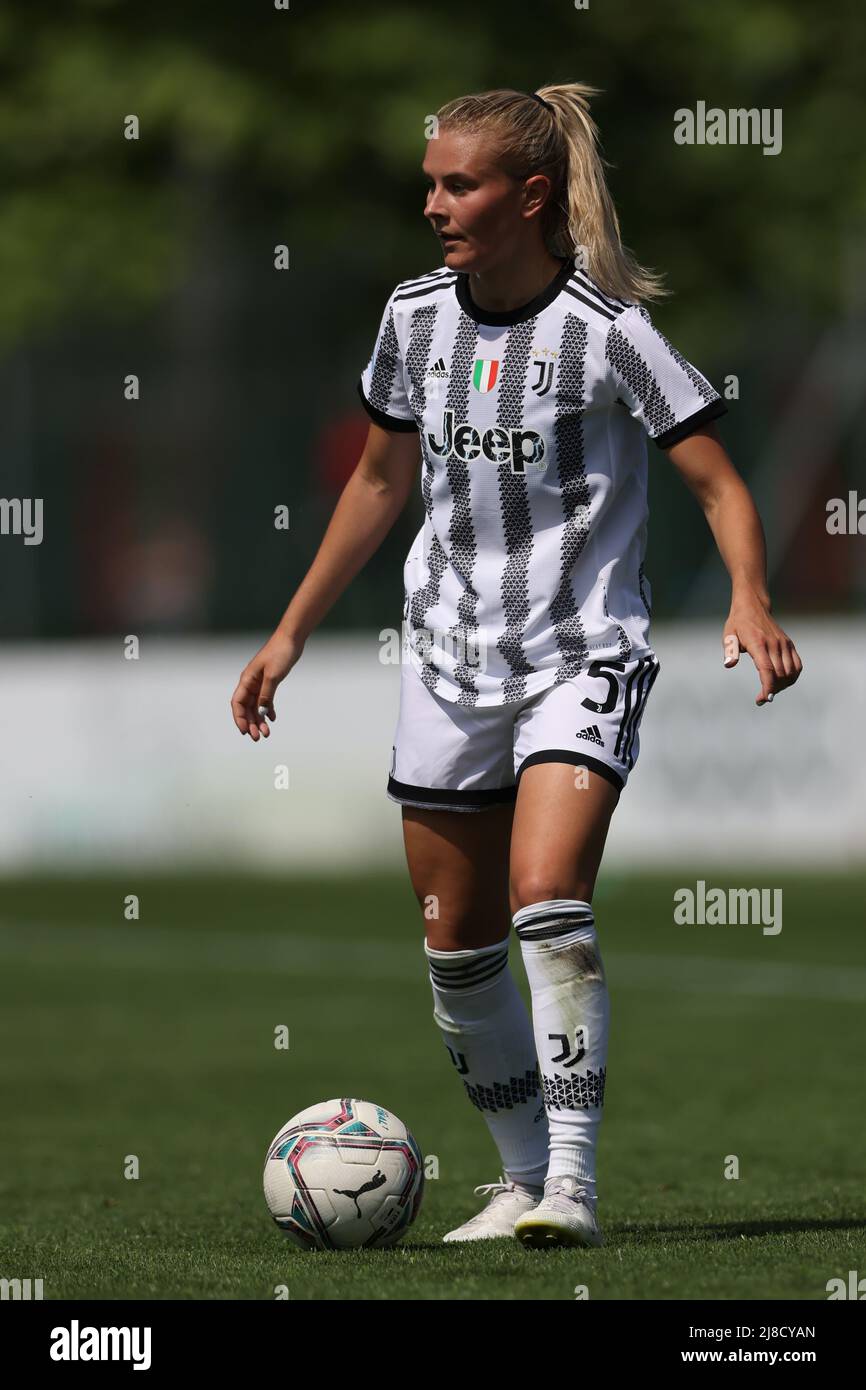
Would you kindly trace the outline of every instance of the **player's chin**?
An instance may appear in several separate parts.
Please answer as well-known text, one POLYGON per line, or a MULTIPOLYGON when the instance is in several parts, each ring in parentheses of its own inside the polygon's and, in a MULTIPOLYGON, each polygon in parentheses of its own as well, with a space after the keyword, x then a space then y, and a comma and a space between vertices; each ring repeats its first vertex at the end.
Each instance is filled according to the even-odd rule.
POLYGON ((450 240, 440 240, 440 247, 442 251, 444 260, 449 267, 469 270, 473 268, 474 253, 465 240, 461 238, 450 240))

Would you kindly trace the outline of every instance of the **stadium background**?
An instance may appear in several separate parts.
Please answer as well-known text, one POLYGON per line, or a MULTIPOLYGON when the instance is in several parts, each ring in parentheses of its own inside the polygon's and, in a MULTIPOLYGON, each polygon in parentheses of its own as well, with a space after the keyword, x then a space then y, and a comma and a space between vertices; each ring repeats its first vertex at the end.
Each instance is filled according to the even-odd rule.
MULTIPOLYGON (((273 739, 253 749, 232 730, 227 703, 239 670, 277 620, 310 561, 367 430, 355 389, 392 284, 441 263, 422 213, 423 119, 458 92, 579 79, 604 89, 594 106, 626 242, 675 292, 652 311, 660 328, 719 387, 737 378, 721 433, 757 497, 767 531, 774 610, 804 655, 805 676, 770 709, 756 710, 752 670, 721 671, 726 578, 698 509, 659 451, 652 451, 649 571, 662 673, 646 717, 640 766, 615 821, 596 902, 617 1024, 600 1170, 614 1242, 629 1259, 593 1266, 594 1297, 821 1297, 824 1279, 850 1268, 862 1233, 862 1087, 853 1054, 864 997, 864 536, 829 534, 826 502, 863 486, 866 284, 864 94, 855 39, 864 22, 853 0, 822 8, 770 0, 716 4, 480 6, 453 22, 433 7, 295 3, 289 9, 75 3, 59 14, 10 3, 0 27, 3 199, 0 209, 0 425, 4 497, 44 498, 43 543, 0 535, 3 767, 0 792, 1 1071, 9 1118, 0 1147, 0 1268, 45 1275, 48 1296, 266 1297, 286 1259, 262 1215, 256 1167, 269 1136, 294 1110, 332 1093, 369 1095, 402 1114, 440 1164, 417 1229, 425 1243, 409 1297, 571 1297, 570 1268, 555 1257, 529 1281, 518 1253, 441 1264, 440 1230, 474 1208, 470 1185, 497 1177, 487 1134, 450 1077, 430 1016, 418 914, 403 869, 398 808, 383 797, 400 673, 380 660, 381 632, 400 626, 400 564, 422 516, 419 497, 337 605, 281 691, 273 739), (784 889, 785 929, 674 927, 672 891, 699 882, 784 889), (673 111, 698 103, 783 111, 783 150, 674 143, 673 111), (65 1167, 46 1193, 38 1159, 47 1131, 64 1132, 65 1167), (749 1180, 722 1182, 721 1155, 741 1152, 749 1180), (145 1178, 124 1181, 121 1158, 142 1151, 145 1178), (202 1240, 202 1208, 221 1229, 216 1251, 202 1240), (273 1027, 291 1027, 289 1053, 274 1053, 273 1027), (210 1123, 220 1101, 233 1117, 215 1136, 210 1123), (123 399, 128 373, 141 380, 141 400, 123 399), (139 117, 140 139, 122 138, 127 116, 139 117), (289 247, 289 270, 274 269, 276 246, 289 247)), ((314 1276, 297 1265, 295 1297, 407 1296, 397 1256, 314 1276)))

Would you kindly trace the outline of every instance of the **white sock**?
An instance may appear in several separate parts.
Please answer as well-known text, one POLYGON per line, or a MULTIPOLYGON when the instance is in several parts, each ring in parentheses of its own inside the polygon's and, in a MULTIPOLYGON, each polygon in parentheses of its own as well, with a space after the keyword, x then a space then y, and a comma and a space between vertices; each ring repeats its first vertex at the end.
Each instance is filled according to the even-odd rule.
POLYGON ((509 938, 484 948, 449 951, 433 950, 425 943, 434 1000, 434 1017, 471 1101, 482 1113, 499 1152, 505 1179, 527 1187, 541 1189, 548 1169, 548 1132, 531 1021, 508 964, 509 938))
POLYGON ((609 1024, 609 997, 590 904, 577 900, 549 900, 521 908, 513 917, 531 990, 535 1044, 540 1067, 550 1135, 549 1178, 571 1175, 580 1181, 591 1201, 596 1197, 596 1147, 604 1097, 609 1024))

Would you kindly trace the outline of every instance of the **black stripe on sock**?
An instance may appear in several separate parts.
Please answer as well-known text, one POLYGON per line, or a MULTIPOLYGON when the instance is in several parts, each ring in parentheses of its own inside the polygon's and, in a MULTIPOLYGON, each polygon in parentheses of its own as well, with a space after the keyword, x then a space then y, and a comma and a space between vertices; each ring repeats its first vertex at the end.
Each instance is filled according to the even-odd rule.
POLYGON ((585 919, 577 921, 572 919, 556 921, 539 925, 523 924, 515 929, 520 940, 553 939, 570 934, 584 927, 594 926, 594 921, 585 919))
POLYGON ((486 956, 479 959, 466 960, 452 964, 444 963, 436 958, 428 959, 431 969, 444 979, 471 979, 484 972, 491 966, 503 967, 508 958, 508 951, 504 951, 493 956, 486 956))
POLYGON ((482 959, 442 968, 442 962, 428 959, 430 978, 439 987, 445 989, 469 989, 489 980, 504 971, 508 963, 508 952, 506 950, 493 957, 486 957, 482 959))
POLYGON ((591 910, 576 907, 570 908, 560 906, 535 914, 531 918, 519 924, 515 923, 515 932, 521 940, 532 939, 552 939, 578 930, 582 927, 594 927, 594 916, 591 910))

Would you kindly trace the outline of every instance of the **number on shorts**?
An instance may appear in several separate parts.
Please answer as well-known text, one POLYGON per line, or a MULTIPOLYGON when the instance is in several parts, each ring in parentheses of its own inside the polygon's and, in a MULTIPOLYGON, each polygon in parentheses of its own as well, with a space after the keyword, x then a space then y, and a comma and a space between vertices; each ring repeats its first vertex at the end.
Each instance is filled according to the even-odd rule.
POLYGON ((619 694, 619 683, 616 677, 610 672, 624 672, 624 663, 620 661, 610 662, 595 661, 590 664, 587 673, 589 677, 607 680, 609 688, 606 699, 602 702, 586 698, 581 701, 582 705, 595 713, 604 714, 611 712, 616 706, 619 694))

